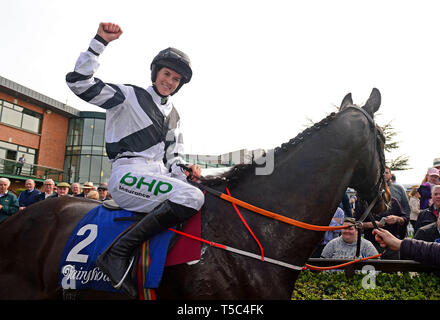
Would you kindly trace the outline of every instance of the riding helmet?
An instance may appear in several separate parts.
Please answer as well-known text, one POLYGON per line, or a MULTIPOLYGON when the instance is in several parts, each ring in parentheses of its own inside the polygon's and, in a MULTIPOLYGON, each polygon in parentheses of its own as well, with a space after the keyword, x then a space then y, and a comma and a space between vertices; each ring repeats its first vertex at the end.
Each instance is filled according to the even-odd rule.
POLYGON ((151 79, 154 84, 156 79, 157 73, 162 67, 167 67, 180 74, 182 78, 179 85, 176 89, 172 94, 174 94, 186 83, 190 82, 192 76, 192 72, 190 60, 186 54, 179 50, 172 47, 170 47, 159 52, 153 60, 150 67, 151 71, 151 79))

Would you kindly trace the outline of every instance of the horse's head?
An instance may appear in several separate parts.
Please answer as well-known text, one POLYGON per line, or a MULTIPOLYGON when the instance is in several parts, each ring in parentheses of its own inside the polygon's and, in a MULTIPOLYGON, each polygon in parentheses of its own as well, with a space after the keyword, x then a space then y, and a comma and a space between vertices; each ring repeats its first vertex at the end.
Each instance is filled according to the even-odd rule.
POLYGON ((373 209, 374 213, 382 212, 386 210, 391 199, 390 192, 384 178, 385 166, 385 159, 384 152, 385 138, 381 128, 376 125, 374 121, 374 113, 379 109, 381 102, 381 96, 379 90, 375 88, 372 91, 368 100, 363 107, 354 106, 350 92, 345 96, 340 107, 340 112, 355 112, 363 115, 357 118, 364 123, 364 126, 356 124, 359 127, 365 127, 366 131, 363 132, 366 140, 362 150, 356 150, 361 155, 358 159, 350 183, 350 187, 352 187, 357 191, 360 198, 370 203, 375 201, 376 203, 373 209))

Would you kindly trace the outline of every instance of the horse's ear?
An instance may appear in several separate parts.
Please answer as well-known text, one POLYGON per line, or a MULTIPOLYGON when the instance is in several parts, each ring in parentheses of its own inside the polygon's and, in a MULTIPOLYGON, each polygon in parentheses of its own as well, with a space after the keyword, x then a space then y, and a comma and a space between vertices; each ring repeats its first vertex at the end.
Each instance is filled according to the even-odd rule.
POLYGON ((343 99, 340 106, 339 110, 341 111, 347 107, 347 106, 352 105, 353 105, 353 103, 351 93, 348 93, 343 99))
POLYGON ((378 89, 374 88, 373 89, 368 100, 364 106, 363 107, 364 110, 367 111, 373 118, 374 113, 379 109, 381 102, 381 95, 378 89))

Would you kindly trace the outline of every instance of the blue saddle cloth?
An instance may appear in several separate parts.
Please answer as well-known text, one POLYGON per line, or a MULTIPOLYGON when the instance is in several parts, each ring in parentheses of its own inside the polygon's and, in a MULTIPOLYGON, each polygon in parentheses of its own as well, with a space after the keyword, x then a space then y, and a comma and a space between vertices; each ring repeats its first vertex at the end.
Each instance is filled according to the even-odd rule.
MULTIPOLYGON (((115 218, 125 218, 134 216, 134 213, 126 210, 109 210, 99 205, 86 214, 77 225, 70 236, 65 246, 59 265, 59 285, 65 289, 92 290, 118 292, 111 284, 110 279, 97 267, 96 262, 97 257, 109 246, 116 237, 133 223, 133 221, 114 221, 115 218)), ((149 239, 149 253, 150 261, 144 284, 144 289, 155 288, 159 286, 162 276, 168 248, 173 232, 167 230, 149 239)))

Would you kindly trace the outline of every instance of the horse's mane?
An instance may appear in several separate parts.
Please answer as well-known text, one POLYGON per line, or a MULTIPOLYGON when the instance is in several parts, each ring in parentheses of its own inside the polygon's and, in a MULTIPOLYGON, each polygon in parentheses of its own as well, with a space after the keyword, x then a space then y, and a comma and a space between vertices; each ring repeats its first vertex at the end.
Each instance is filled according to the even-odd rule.
MULTIPOLYGON (((255 168, 258 167, 261 162, 257 161, 253 158, 250 164, 238 164, 234 166, 229 170, 222 174, 217 176, 209 176, 203 177, 202 183, 205 185, 212 186, 224 184, 230 187, 235 185, 245 177, 253 173, 255 168)), ((281 144, 281 146, 275 148, 274 153, 274 157, 277 157, 301 143, 308 137, 312 135, 323 127, 327 126, 330 122, 336 118, 337 113, 333 112, 320 121, 307 128, 295 137, 289 140, 289 142, 281 144)), ((267 156, 264 153, 262 157, 267 156)))

